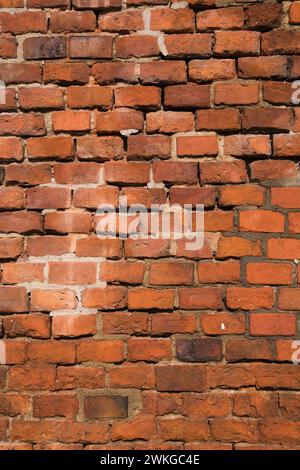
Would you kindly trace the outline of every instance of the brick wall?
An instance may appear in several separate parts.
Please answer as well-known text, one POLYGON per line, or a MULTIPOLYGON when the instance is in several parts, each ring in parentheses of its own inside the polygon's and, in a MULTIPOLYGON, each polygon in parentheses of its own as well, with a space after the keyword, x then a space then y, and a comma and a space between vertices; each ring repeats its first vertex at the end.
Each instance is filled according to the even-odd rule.
POLYGON ((161 0, 0 0, 0 74, 2 98, 0 106, 0 253, 1 269, 0 310, 1 314, 0 369, 0 449, 218 449, 295 448, 300 446, 300 367, 297 363, 297 315, 300 308, 300 175, 298 165, 300 150, 300 117, 295 80, 300 79, 300 2, 237 0, 194 0, 180 2, 161 0), (100 239, 94 231, 100 218, 95 209, 102 203, 118 206, 120 196, 127 196, 129 204, 204 204, 205 239, 203 248, 188 250, 183 239, 100 239))

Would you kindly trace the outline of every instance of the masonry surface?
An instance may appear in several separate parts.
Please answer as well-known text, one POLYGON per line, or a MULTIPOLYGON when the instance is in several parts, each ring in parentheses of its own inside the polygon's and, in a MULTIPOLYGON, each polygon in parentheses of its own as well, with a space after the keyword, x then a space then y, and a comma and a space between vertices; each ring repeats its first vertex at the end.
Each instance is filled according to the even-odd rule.
POLYGON ((0 74, 2 99, 0 106, 0 249, 1 280, 0 293, 0 449, 300 449, 300 359, 297 323, 300 307, 300 111, 293 97, 300 79, 300 2, 240 0, 194 0, 186 1, 151 0, 0 0, 0 74), (95 233, 99 203, 118 205, 120 196, 127 196, 129 204, 205 204, 205 241, 202 249, 186 250, 185 239, 100 239, 95 233))

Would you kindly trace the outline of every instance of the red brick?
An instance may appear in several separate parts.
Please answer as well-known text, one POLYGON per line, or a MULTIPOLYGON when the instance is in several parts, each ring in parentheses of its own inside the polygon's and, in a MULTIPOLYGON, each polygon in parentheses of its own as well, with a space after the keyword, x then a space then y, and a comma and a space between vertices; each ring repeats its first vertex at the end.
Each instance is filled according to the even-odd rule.
POLYGON ((290 5, 289 12, 289 22, 292 24, 299 24, 300 22, 300 3, 298 2, 294 2, 294 3, 290 5))
POLYGON ((207 207, 215 206, 216 193, 214 188, 207 188, 191 187, 185 188, 181 187, 177 187, 173 186, 170 191, 170 198, 171 204, 178 204, 182 205, 189 204, 194 205, 198 204, 202 204, 207 207))
POLYGON ((45 214, 45 230, 49 230, 54 231, 60 233, 89 233, 91 228, 91 214, 87 213, 79 212, 54 212, 45 214))
POLYGON ((217 105, 246 105, 257 104, 259 100, 259 83, 255 82, 225 83, 227 82, 221 83, 215 83, 214 92, 214 103, 217 105))
POLYGON ((298 288, 282 288, 279 290, 278 303, 278 307, 282 310, 298 310, 300 302, 300 289, 298 288))
POLYGON ((96 315, 78 315, 62 315, 54 316, 52 320, 52 330, 54 338, 65 337, 76 337, 96 334, 97 329, 96 326, 96 315))
POLYGON ((41 79, 42 71, 40 65, 36 64, 24 63, 2 63, 1 68, 0 75, 0 79, 4 81, 6 84, 10 84, 15 83, 13 84, 24 83, 40 83, 41 79))
POLYGON ((282 134, 274 135, 274 155, 278 157, 296 157, 300 150, 300 134, 286 135, 282 134))
POLYGON ((236 77, 235 66, 234 60, 230 59, 216 59, 212 59, 204 60, 198 60, 196 59, 189 62, 189 77, 194 81, 206 82, 207 81, 232 79, 236 77))
POLYGON ((54 132, 74 132, 89 131, 90 127, 90 116, 88 112, 84 111, 74 111, 69 110, 65 111, 57 111, 52 113, 52 125, 54 132))
POLYGON ((66 43, 66 39, 62 36, 53 36, 49 37, 43 36, 38 37, 28 37, 24 39, 23 46, 23 52, 24 58, 28 60, 39 59, 58 59, 65 58, 67 54, 66 43))
POLYGON ((252 284, 269 284, 273 285, 290 284, 292 283, 292 264, 276 263, 267 263, 259 262, 257 263, 248 263, 246 269, 247 281, 252 284))
POLYGON ((284 82, 277 82, 267 82, 263 84, 263 100, 272 104, 280 104, 284 105, 284 104, 288 105, 291 103, 292 95, 292 87, 290 83, 284 82))
POLYGON ((196 319, 194 315, 189 313, 156 313, 152 316, 151 323, 151 331, 153 335, 171 334, 178 333, 194 333, 196 329, 196 319))
POLYGON ((155 285, 172 285, 193 284, 193 266, 191 263, 171 262, 152 262, 150 268, 150 272, 149 283, 155 285))
POLYGON ((23 241, 22 237, 0 237, 0 258, 3 259, 16 258, 20 255, 21 255, 23 248, 23 241))
POLYGON ((300 49, 299 48, 299 42, 300 32, 296 30, 275 29, 262 35, 262 52, 267 55, 280 54, 298 54, 300 49))
POLYGON ((61 209, 70 207, 71 203, 71 193, 69 189, 62 188, 42 187, 34 187, 26 190, 26 207, 33 209, 61 209))
POLYGON ((146 240, 140 239, 135 240, 133 239, 129 239, 125 241, 125 257, 144 258, 158 258, 164 256, 168 256, 170 252, 170 242, 167 240, 144 239, 146 240))
POLYGON ((139 309, 143 310, 148 309, 159 309, 157 310, 171 309, 173 308, 174 298, 174 290, 170 289, 166 289, 162 290, 149 288, 134 288, 129 290, 128 295, 128 307, 130 310, 135 309, 139 309))
MULTIPOLYGON (((117 136, 102 136, 100 137, 92 136, 82 137, 77 137, 77 153, 79 158, 85 160, 93 159, 103 161, 112 159, 122 157, 124 153, 124 146, 123 142, 121 138, 117 136)), ((107 127, 110 125, 107 121, 107 127)))
POLYGON ((199 156, 216 156, 218 152, 218 145, 217 136, 213 135, 203 135, 199 136, 181 136, 177 137, 177 155, 180 157, 184 157, 188 156, 192 157, 199 156))
POLYGON ((22 263, 8 263, 3 265, 2 278, 2 282, 5 284, 15 284, 27 282, 32 282, 37 281, 44 282, 44 269, 45 265, 41 263, 28 263, 24 262, 22 263))
POLYGON ((80 10, 83 9, 91 9, 89 8, 96 9, 107 9, 116 8, 121 6, 121 1, 119 0, 109 0, 108 2, 104 0, 73 0, 72 3, 74 7, 75 8, 80 10))
POLYGON ((247 184, 243 185, 231 186, 229 185, 219 188, 219 201, 221 206, 230 206, 247 205, 251 205, 262 206, 264 202, 265 190, 263 187, 257 185, 251 184, 247 184))
POLYGON ((84 87, 76 86, 70 86, 67 91, 67 103, 70 108, 97 108, 110 109, 112 106, 112 90, 107 87, 95 86, 84 87))
POLYGON ((274 303, 274 289, 270 287, 249 288, 241 287, 228 287, 227 290, 226 302, 228 307, 231 309, 254 310, 259 309, 269 309, 273 307, 274 303))
POLYGON ((4 114, 4 112, 0 118, 0 135, 4 135, 8 134, 16 136, 40 136, 45 135, 46 131, 44 119, 44 116, 40 114, 29 113, 25 115, 19 114, 4 114))
POLYGON ((8 34, 1 34, 0 41, 0 56, 2 59, 15 58, 17 57, 17 44, 16 40, 12 35, 8 34))
POLYGON ((294 260, 295 259, 300 258, 300 242, 298 239, 286 238, 270 238, 267 243, 267 252, 268 258, 279 259, 290 259, 294 260))
POLYGON ((289 231, 292 233, 300 233, 300 222, 299 213, 289 213, 288 215, 289 231))
POLYGON ((97 63, 92 66, 92 73, 95 78, 96 83, 101 84, 110 84, 116 82, 126 82, 133 83, 137 82, 137 79, 135 71, 135 64, 132 62, 100 62, 102 63, 97 63))
POLYGON ((44 75, 43 73, 45 83, 49 83, 51 82, 61 84, 86 84, 89 80, 90 72, 90 68, 86 63, 80 62, 65 63, 59 62, 51 62, 49 63, 45 63, 44 68, 44 75))
POLYGON ((36 158, 51 159, 59 158, 63 159, 70 158, 73 153, 73 146, 71 138, 66 136, 49 136, 41 138, 29 139, 27 141, 27 152, 30 159, 36 158))
POLYGON ((225 136, 224 143, 224 150, 225 154, 235 156, 248 157, 253 156, 269 156, 271 153, 271 148, 270 139, 268 136, 258 135, 243 135, 245 136, 237 135, 239 136, 234 135, 232 136, 225 136))
POLYGON ((95 341, 83 340, 78 343, 77 348, 77 361, 80 362, 92 361, 95 362, 122 362, 124 358, 124 342, 117 340, 111 340, 95 341))
POLYGON ((12 183, 17 183, 29 185, 45 184, 51 182, 51 169, 50 165, 42 163, 43 164, 36 164, 34 165, 25 163, 23 164, 12 164, 6 167, 6 181, 12 183))
POLYGON ((90 419, 97 418, 123 418, 128 416, 128 397, 124 396, 110 395, 100 395, 96 396, 88 396, 84 398, 84 413, 86 417, 90 419))
POLYGON ((217 31, 216 36, 215 53, 221 55, 219 54, 234 55, 245 55, 249 54, 258 55, 260 51, 260 33, 252 31, 217 31))
POLYGON ((148 314, 141 312, 134 312, 130 313, 124 312, 111 312, 102 315, 103 332, 109 334, 139 334, 146 333, 148 329, 148 314))
POLYGON ((33 365, 28 366, 16 366, 10 369, 8 379, 8 390, 18 390, 22 391, 27 390, 53 390, 55 385, 55 377, 56 371, 54 366, 45 365, 41 366, 33 365))
POLYGON ((202 262, 198 264, 197 269, 198 282, 202 284, 209 283, 224 283, 238 281, 240 277, 240 263, 237 261, 227 261, 223 262, 202 262))
POLYGON ((51 284, 60 284, 65 285, 80 284, 94 284, 96 281, 96 263, 85 262, 49 262, 48 265, 49 270, 48 277, 48 282, 51 284))
POLYGON ((166 360, 171 359, 172 354, 171 351, 171 344, 170 340, 166 339, 140 338, 130 338, 127 343, 128 355, 128 361, 139 361, 158 362, 162 360, 166 360))
POLYGON ((102 204, 106 204, 116 206, 118 202, 118 190, 116 187, 106 186, 95 188, 82 188, 76 189, 73 195, 73 204, 75 207, 96 208, 102 204))
POLYGON ((146 389, 153 388, 155 384, 155 379, 154 370, 152 365, 146 364, 141 362, 137 364, 132 364, 128 363, 118 367, 111 368, 109 372, 110 382, 112 388, 140 388, 141 390, 146 389))
POLYGON ((138 135, 136 136, 129 136, 128 139, 127 157, 130 159, 146 159, 156 157, 162 158, 166 158, 170 157, 171 151, 171 141, 169 136, 155 135, 151 136, 145 135, 138 135))
POLYGON ((176 357, 179 361, 186 362, 201 362, 220 361, 222 358, 222 343, 220 339, 214 338, 177 338, 176 343, 176 357))
POLYGON ((72 36, 70 39, 69 52, 71 59, 82 58, 102 58, 104 59, 112 57, 112 38, 108 36, 72 36))
POLYGON ((79 12, 71 11, 55 11, 51 12, 50 21, 50 27, 51 31, 56 33, 73 32, 77 33, 80 32, 90 31, 94 31, 96 27, 96 17, 94 13, 90 11, 79 12))
POLYGON ((184 61, 159 61, 144 63, 140 64, 140 79, 142 83, 147 84, 156 84, 165 83, 169 84, 176 83, 183 83, 187 81, 186 65, 184 61))
POLYGON ((240 227, 241 231, 266 232, 284 232, 284 221, 285 219, 283 214, 277 213, 272 211, 262 210, 247 210, 245 211, 240 211, 240 227))
POLYGON ((54 394, 50 395, 46 395, 36 396, 33 399, 33 417, 45 418, 60 416, 68 418, 74 418, 77 414, 79 409, 79 405, 78 400, 75 396, 63 394, 54 394))
POLYGON ((200 321, 201 329, 204 333, 208 335, 241 334, 245 333, 246 327, 245 315, 241 314, 217 313, 209 314, 202 313, 200 317, 200 321))
POLYGON ((205 365, 160 365, 155 368, 156 378, 157 382, 156 387, 158 391, 175 391, 202 392, 206 390, 207 384, 207 370, 205 365))
POLYGON ((165 45, 168 55, 172 57, 183 57, 186 55, 199 57, 200 56, 208 57, 210 55, 212 46, 212 34, 174 34, 165 36, 165 45))
POLYGON ((145 270, 145 264, 142 262, 132 262, 116 261, 114 262, 105 262, 101 263, 100 270, 100 279, 104 280, 108 282, 119 282, 131 284, 142 284, 144 276, 145 270))
POLYGON ((101 256, 109 258, 120 258, 122 250, 122 242, 118 239, 101 239, 95 236, 83 238, 77 240, 76 247, 76 255, 80 257, 83 256, 87 256, 96 257, 101 256))
POLYGON ((0 190, 0 208, 3 209, 19 209, 24 208, 25 202, 24 194, 24 190, 20 188, 6 187, 1 187, 0 190))
POLYGON ((114 13, 108 13, 99 17, 99 26, 101 31, 107 31, 120 33, 121 32, 127 32, 140 30, 144 30, 144 22, 142 12, 137 10, 130 10, 126 11, 122 11, 114 13))
POLYGON ((275 394, 268 392, 256 392, 251 391, 247 392, 235 393, 233 397, 233 412, 235 416, 263 417, 268 417, 273 416, 278 414, 278 407, 277 398, 275 394))
POLYGON ((213 10, 208 10, 201 12, 197 14, 197 29, 200 31, 204 30, 217 29, 227 29, 242 28, 244 24, 244 12, 242 7, 229 7, 221 9, 213 10))
POLYGON ((294 162, 286 160, 276 160, 278 161, 271 160, 263 161, 256 161, 250 164, 251 174, 251 178, 262 181, 269 180, 274 180, 279 179, 288 178, 292 179, 297 177, 297 168, 294 162))
MULTIPOLYGON (((15 416, 19 414, 24 414, 28 411, 29 407, 28 398, 27 396, 20 396, 19 394, 11 393, 0 393, 1 401, 0 408, 1 414, 5 414, 7 416, 15 416)), ((0 425, 1 432, 2 430, 2 422, 0 425)))
POLYGON ((240 119, 240 111, 236 109, 227 109, 218 109, 200 110, 196 112, 196 130, 206 130, 211 131, 215 130, 226 131, 237 131, 241 128, 240 119))
POLYGON ((187 309, 219 309, 223 307, 222 293, 222 288, 218 287, 196 287, 192 288, 179 288, 179 304, 180 308, 187 309))
POLYGON ((56 290, 36 289, 31 290, 31 307, 32 311, 48 311, 66 309, 70 309, 75 308, 76 304, 76 299, 75 292, 67 289, 56 290))
POLYGON ((12 317, 8 317, 4 318, 3 323, 4 329, 7 336, 12 338, 20 336, 26 336, 34 338, 50 338, 50 320, 47 315, 33 314, 27 314, 25 315, 15 315, 12 317))
POLYGON ((287 76, 287 58, 283 56, 273 56, 267 57, 246 57, 238 59, 238 75, 242 78, 272 78, 283 77, 283 78, 287 76))
POLYGON ((175 441, 183 441, 185 442, 190 441, 207 439, 209 434, 209 429, 206 420, 195 419, 193 418, 190 419, 182 417, 176 417, 174 418, 162 418, 159 423, 161 435, 162 435, 164 439, 169 439, 175 441))
POLYGON ((139 415, 125 422, 119 422, 115 421, 112 426, 111 432, 113 433, 111 437, 113 441, 118 440, 129 440, 139 439, 150 440, 157 434, 157 430, 156 423, 154 417, 146 415, 139 415))
POLYGON ((22 145, 20 139, 13 137, 8 138, 4 137, 0 137, 0 160, 4 159, 7 160, 16 160, 18 161, 23 159, 23 150, 22 145))
POLYGON ((150 167, 149 163, 135 162, 131 162, 127 163, 123 162, 109 162, 104 164, 104 177, 107 182, 112 183, 139 184, 145 184, 149 181, 150 175, 150 167))
POLYGON ((168 134, 180 132, 185 132, 192 131, 194 127, 194 118, 192 113, 186 112, 158 111, 156 112, 148 113, 146 117, 146 124, 148 133, 164 133, 168 134))
POLYGON ((32 212, 22 211, 18 211, 16 212, 2 212, 0 215, 0 232, 9 233, 11 232, 24 233, 35 231, 36 232, 42 232, 42 219, 40 214, 36 212, 30 211, 32 212))
POLYGON ((62 164, 58 164, 54 165, 54 173, 55 181, 60 184, 80 184, 97 183, 99 180, 100 165, 96 163, 87 163, 71 162, 73 163, 62 164))
POLYGON ((105 376, 104 370, 99 367, 95 367, 67 366, 69 367, 57 366, 56 387, 59 390, 70 390, 74 389, 79 388, 89 389, 100 388, 104 386, 105 376))
POLYGON ((142 113, 139 111, 131 109, 121 108, 123 109, 118 109, 104 113, 98 112, 96 115, 96 127, 98 132, 102 133, 106 133, 123 132, 134 129, 134 133, 135 132, 142 130, 144 122, 142 113))
POLYGON ((139 35, 121 36, 117 37, 115 40, 116 57, 123 58, 141 57, 145 57, 158 56, 160 52, 158 44, 157 37, 149 35, 139 35))
POLYGON ((297 445, 299 441, 300 429, 298 420, 294 422, 289 420, 285 420, 281 418, 266 418, 260 427, 260 431, 263 439, 273 442, 288 443, 293 443, 297 445))
POLYGON ((259 240, 255 241, 250 240, 245 238, 235 236, 233 237, 226 237, 224 236, 220 238, 218 246, 217 257, 220 258, 234 257, 239 258, 245 256, 261 256, 261 246, 259 240))
POLYGON ((259 434, 256 422, 248 419, 240 420, 242 419, 230 418, 225 419, 219 418, 214 418, 211 423, 211 431, 213 438, 219 440, 227 442, 237 442, 242 440, 244 442, 259 442, 259 434))
POLYGON ((242 120, 242 126, 245 130, 249 131, 272 132, 289 131, 291 127, 291 117, 292 119, 291 109, 285 108, 274 108, 248 108, 243 111, 242 120))
POLYGON ((253 336, 294 336, 296 329, 296 322, 295 315, 291 314, 261 313, 250 314, 250 334, 253 336))
POLYGON ((91 288, 85 289, 82 295, 82 302, 84 307, 91 308, 95 308, 105 310, 114 310, 125 307, 127 303, 127 289, 124 287, 113 287, 111 286, 106 288, 91 288))
POLYGON ((246 182, 248 178, 245 163, 242 161, 233 161, 231 162, 206 162, 200 163, 200 179, 202 184, 211 183, 239 183, 246 182))
POLYGON ((172 10, 167 8, 152 10, 151 14, 150 29, 155 31, 178 32, 194 32, 194 13, 192 10, 188 9, 172 10))
POLYGON ((246 25, 251 28, 256 29, 261 29, 263 30, 273 28, 280 26, 280 22, 282 11, 282 6, 279 4, 267 1, 261 4, 248 5, 245 12, 246 25))
POLYGON ((60 109, 64 107, 63 91, 58 88, 52 87, 35 87, 33 88, 21 88, 19 91, 19 101, 21 109, 41 109, 45 108, 54 109, 60 109))
POLYGON ((72 238, 67 236, 66 237, 50 236, 46 236, 40 237, 36 236, 32 236, 27 238, 27 251, 28 255, 33 256, 41 256, 54 255, 54 256, 66 254, 72 252, 72 238))
POLYGON ((198 169, 196 163, 184 162, 170 162, 172 161, 165 162, 156 160, 152 166, 154 182, 158 182, 184 184, 190 184, 197 183, 198 179, 198 169))
POLYGON ((122 195, 126 196, 128 206, 142 204, 150 209, 152 204, 158 204, 160 205, 166 203, 167 197, 166 192, 164 188, 151 188, 127 187, 123 187, 122 190, 122 195))
POLYGON ((253 360, 257 361, 264 360, 272 360, 273 356, 271 346, 271 342, 265 339, 229 339, 226 344, 226 351, 225 356, 227 361, 230 362, 249 361, 253 360))
POLYGON ((193 83, 189 83, 184 85, 173 85, 165 87, 164 103, 166 108, 199 108, 197 107, 205 108, 209 108, 210 98, 210 85, 200 85, 193 83))

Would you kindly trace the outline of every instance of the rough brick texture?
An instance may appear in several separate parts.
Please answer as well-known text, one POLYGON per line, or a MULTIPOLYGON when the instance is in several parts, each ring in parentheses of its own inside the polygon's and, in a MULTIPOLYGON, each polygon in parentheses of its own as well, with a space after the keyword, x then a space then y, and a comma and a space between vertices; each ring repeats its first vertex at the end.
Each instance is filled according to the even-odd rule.
POLYGON ((0 449, 300 449, 300 366, 292 360, 300 361, 300 302, 300 114, 299 110, 300 50, 300 2, 275 0, 107 0, 0 0, 0 363, 0 449), (118 218, 116 238, 99 238, 95 232, 105 217, 95 210, 102 204, 115 208, 125 196, 131 204, 143 204, 148 211, 152 204, 204 204, 204 246, 188 250, 185 240, 166 237, 136 239, 123 237, 122 214, 118 218))

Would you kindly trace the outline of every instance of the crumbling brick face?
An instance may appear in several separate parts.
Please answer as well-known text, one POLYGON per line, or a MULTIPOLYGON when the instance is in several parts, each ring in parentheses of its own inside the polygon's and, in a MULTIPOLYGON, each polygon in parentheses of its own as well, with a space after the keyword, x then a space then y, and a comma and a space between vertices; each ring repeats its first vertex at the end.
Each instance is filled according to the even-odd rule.
POLYGON ((300 449, 300 343, 299 338, 300 283, 300 111, 300 2, 275 0, 26 0, 0 0, 0 267, 0 449, 300 449), (117 216, 117 236, 101 238, 97 230, 106 216, 98 210, 101 205, 116 209, 126 196, 128 205, 141 204, 150 212, 152 205, 204 205, 204 241, 202 247, 188 248, 187 240, 164 236, 157 228, 155 237, 124 237, 121 212, 117 216))

